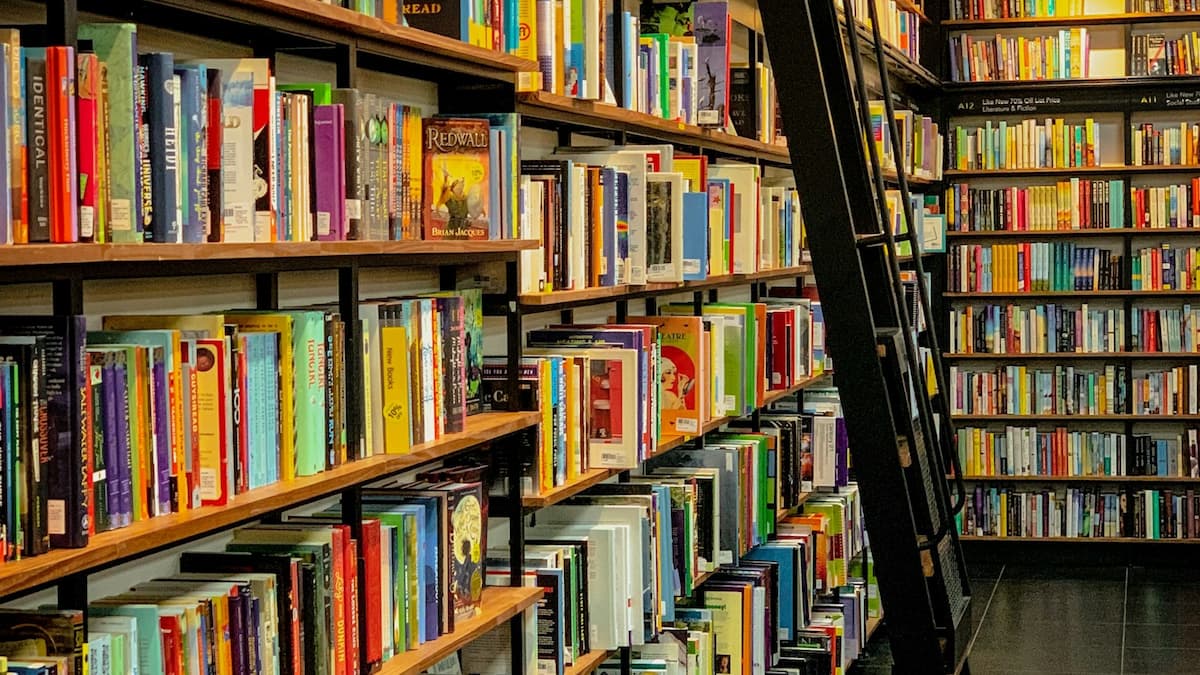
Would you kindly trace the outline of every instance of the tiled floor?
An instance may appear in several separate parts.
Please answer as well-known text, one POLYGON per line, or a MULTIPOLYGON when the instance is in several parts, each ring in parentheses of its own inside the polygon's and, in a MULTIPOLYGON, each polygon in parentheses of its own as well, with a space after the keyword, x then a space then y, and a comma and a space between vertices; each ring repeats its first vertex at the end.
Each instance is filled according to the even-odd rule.
MULTIPOLYGON (((1029 675, 1035 673, 1061 675, 1160 675, 1200 673, 1200 582, 1193 570, 1099 567, 1071 569, 1006 565, 971 570, 976 612, 976 636, 969 662, 971 675, 1029 675)), ((850 671, 855 675, 881 675, 892 672, 885 635, 881 632, 859 664, 850 671)))

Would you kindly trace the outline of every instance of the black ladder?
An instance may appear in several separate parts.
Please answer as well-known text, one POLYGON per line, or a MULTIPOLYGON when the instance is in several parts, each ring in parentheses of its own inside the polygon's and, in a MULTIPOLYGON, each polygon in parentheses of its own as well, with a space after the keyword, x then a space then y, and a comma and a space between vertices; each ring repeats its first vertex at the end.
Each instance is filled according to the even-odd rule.
MULTIPOLYGON (((828 334, 826 347, 833 360, 891 645, 895 674, 965 673, 970 630, 970 589, 954 519, 968 498, 959 468, 929 292, 919 254, 912 258, 915 281, 904 283, 896 243, 906 241, 918 251, 904 166, 895 167, 906 231, 894 234, 887 213, 882 165, 874 142, 866 142, 871 125, 866 78, 851 0, 839 9, 832 0, 758 0, 804 217, 828 334), (934 396, 926 389, 927 375, 936 384, 934 396), (842 20, 849 26, 843 43, 842 20)), ((892 143, 898 139, 875 2, 868 1, 874 53, 892 143)))

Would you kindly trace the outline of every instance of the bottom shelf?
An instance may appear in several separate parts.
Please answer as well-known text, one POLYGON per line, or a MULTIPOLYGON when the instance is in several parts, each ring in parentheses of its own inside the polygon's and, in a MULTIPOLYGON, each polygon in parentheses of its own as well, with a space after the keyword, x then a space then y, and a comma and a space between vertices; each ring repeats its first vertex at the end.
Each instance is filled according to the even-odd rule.
POLYGON ((542 588, 522 587, 515 588, 503 587, 486 587, 483 592, 481 613, 475 617, 458 623, 454 631, 422 645, 418 649, 400 654, 385 662, 379 671, 378 675, 405 675, 419 672, 435 664, 448 655, 462 648, 472 641, 532 606, 542 597, 542 588))
POLYGON ((1120 543, 1143 544, 1200 544, 1200 539, 1152 539, 1128 537, 1045 537, 999 536, 960 535, 959 540, 965 542, 998 542, 1031 543, 1120 543))
POLYGON ((878 617, 869 617, 866 626, 866 635, 867 641, 869 641, 882 623, 882 614, 878 617))
POLYGON ((618 652, 614 651, 593 650, 585 654, 572 665, 568 667, 564 670, 564 675, 588 675, 596 670, 606 661, 611 657, 616 656, 618 652))

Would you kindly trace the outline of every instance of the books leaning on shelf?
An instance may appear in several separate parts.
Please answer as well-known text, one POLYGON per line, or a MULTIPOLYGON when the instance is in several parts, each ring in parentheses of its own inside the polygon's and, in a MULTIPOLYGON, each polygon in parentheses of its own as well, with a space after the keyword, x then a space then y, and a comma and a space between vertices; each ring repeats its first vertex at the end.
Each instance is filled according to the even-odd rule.
POLYGON ((1085 367, 1057 365, 1052 368, 1036 368, 1019 365, 999 366, 989 371, 966 369, 952 364, 948 385, 951 389, 953 414, 970 415, 1077 415, 1096 416, 1128 413, 1126 394, 1131 386, 1137 403, 1141 386, 1149 390, 1150 382, 1159 382, 1148 376, 1141 379, 1131 377, 1122 365, 1105 364, 1085 367))
POLYGON ((327 83, 278 84, 266 58, 176 60, 170 52, 136 55, 137 29, 133 24, 81 24, 80 37, 94 52, 61 47, 21 48, 19 31, 9 29, 0 35, 0 125, 10 130, 0 151, 0 243, 149 242, 166 243, 515 238, 519 214, 515 182, 518 132, 517 115, 422 119, 420 109, 353 89, 334 89, 327 83), (53 98, 20 94, 44 87, 53 81, 53 98))
POLYGON ((997 36, 993 38, 977 37, 970 34, 954 35, 950 39, 951 80, 971 82, 994 81, 1021 81, 1090 78, 1090 35, 1087 28, 1069 28, 1038 36, 997 36))
POLYGON ((1119 477, 1123 476, 1200 477, 1200 458, 1197 454, 1198 429, 1188 429, 1181 434, 1134 435, 1130 446, 1126 434, 1112 431, 1081 431, 1058 427, 1051 431, 1042 431, 1034 427, 1007 426, 1003 431, 974 427, 960 427, 957 431, 958 450, 964 472, 969 476, 1119 477))
MULTIPOLYGON (((859 23, 870 27, 869 2, 875 1, 877 15, 880 20, 880 34, 884 41, 893 46, 915 63, 920 60, 920 30, 921 14, 901 8, 894 0, 854 0, 853 5, 854 14, 859 23)), ((836 5, 840 11, 843 7, 843 0, 838 0, 836 5)))
POLYGON ((1200 502, 1192 489, 1149 489, 1118 493, 1113 490, 1069 488, 1035 492, 977 486, 960 519, 960 530, 966 534, 995 537, 1076 538, 1115 537, 1156 540, 1175 539, 1194 539, 1200 536, 1200 502))
POLYGON ((943 167, 943 148, 944 140, 937 123, 932 117, 917 114, 910 110, 898 109, 894 112, 895 123, 900 137, 894 145, 891 138, 891 126, 885 123, 885 107, 883 101, 871 101, 869 105, 871 120, 872 138, 884 169, 893 172, 902 167, 907 177, 935 181, 941 179, 943 167), (898 158, 892 146, 897 144, 902 150, 898 158))
POLYGON ((1136 290, 1158 291, 1181 290, 1195 290, 1200 287, 1200 247, 1178 248, 1165 244, 1158 247, 1148 247, 1134 250, 1131 260, 1131 289, 1136 290))
POLYGON ((1200 353, 1200 307, 1194 307, 1185 303, 1181 308, 1176 309, 1170 308, 1156 309, 1141 307, 1132 308, 1130 324, 1131 351, 1147 353, 1200 353))
MULTIPOLYGON (((577 481, 581 475, 592 469, 629 469, 656 453, 659 445, 672 438, 699 435, 707 423, 726 417, 740 417, 763 405, 767 393, 790 389, 802 380, 825 372, 824 327, 819 300, 772 298, 762 303, 724 303, 704 305, 702 317, 693 316, 692 304, 665 305, 659 317, 628 317, 624 324, 555 326, 530 332, 520 375, 520 407, 542 413, 534 462, 523 478, 523 493, 536 494, 577 481)), ((483 365, 483 400, 494 407, 502 403, 507 376, 507 357, 489 357, 483 365)))
POLYGON ((1186 166, 1200 164, 1200 123, 1181 122, 1157 128, 1151 123, 1135 124, 1130 127, 1132 158, 1131 164, 1137 166, 1186 166))
POLYGON ((1200 3, 1195 0, 1134 0, 1131 4, 1131 11, 1140 11, 1148 13, 1153 12, 1169 13, 1174 12, 1192 12, 1200 10, 1200 3))
POLYGON ((950 247, 948 290, 952 292, 1009 292, 1118 290, 1122 284, 1124 264, 1118 249, 1079 246, 1070 242, 1031 242, 1018 244, 958 245, 950 247))
MULTIPOLYGON (((1076 353, 1100 353, 1125 351, 1125 310, 1119 307, 1092 308, 1086 302, 1074 307, 1053 303, 1031 305, 970 305, 950 310, 948 352, 955 354, 1034 354, 1061 353, 1065 356, 1076 353)), ((1176 310, 1174 324, 1177 336, 1182 321, 1176 310)), ((1143 329, 1143 333, 1157 336, 1157 332, 1143 329)), ((1164 331, 1172 324, 1164 323, 1164 331)), ((1145 324, 1152 320, 1147 316, 1145 324)))
POLYGON ((520 226, 521 237, 539 241, 539 248, 522 254, 520 292, 533 293, 664 282, 679 282, 799 266, 803 255, 803 227, 798 194, 792 186, 763 180, 759 166, 734 163, 709 163, 705 157, 675 154, 670 146, 562 147, 547 159, 522 161, 519 189, 524 205, 520 226))
POLYGON ((1132 381, 1133 403, 1133 413, 1140 415, 1164 416, 1175 415, 1193 415, 1200 414, 1200 394, 1196 391, 1200 382, 1200 367, 1194 365, 1158 370, 1152 370, 1134 374, 1132 381))
MULTIPOLYGON (((683 674, 721 672, 714 662, 727 659, 726 672, 747 673, 753 663, 774 663, 780 659, 822 662, 826 672, 858 655, 869 611, 863 596, 868 580, 851 576, 852 561, 864 551, 861 508, 856 485, 844 485, 838 492, 808 496, 801 514, 781 518, 800 503, 782 498, 766 472, 772 456, 766 434, 720 434, 702 450, 679 451, 663 457, 627 483, 598 485, 563 503, 540 510, 536 524, 527 529, 525 583, 548 589, 538 617, 538 668, 545 672, 563 672, 588 653, 630 647, 636 660, 660 664, 659 669, 683 674)), ((463 672, 496 675, 507 672, 503 656, 469 646, 463 653, 463 672)), ((488 554, 488 585, 510 584, 510 553, 494 547, 488 554)), ((507 523, 498 520, 491 523, 491 541, 505 540, 507 523)))
POLYGON ((1191 31, 1181 34, 1175 38, 1169 38, 1163 33, 1133 34, 1130 52, 1130 67, 1132 76, 1159 76, 1188 75, 1200 72, 1200 33, 1191 31))
POLYGON ((954 158, 955 169, 972 171, 989 170, 1081 167, 1095 167, 1101 164, 1100 144, 1102 135, 1096 121, 1089 117, 1079 123, 1070 123, 1061 118, 1048 118, 1041 120, 1028 118, 1012 122, 987 120, 982 126, 955 126, 951 139, 950 156, 954 158))
MULTIPOLYGON (((1126 227, 1125 206, 1125 183, 1122 179, 1094 180, 1073 178, 1050 185, 1015 186, 998 188, 978 188, 966 183, 951 184, 947 189, 949 231, 975 232, 1000 231, 1060 231, 1084 229, 1120 229, 1126 227)), ((1145 198, 1142 193, 1149 191, 1156 196, 1161 188, 1131 188, 1131 203, 1140 204, 1145 198)), ((1135 220, 1143 211, 1135 206, 1135 220)))
MULTIPOLYGON (((1084 15, 1084 0, 1007 0, 995 3, 970 0, 956 0, 951 3, 951 18, 955 20, 981 20, 1022 17, 1067 17, 1084 15)), ((1147 5, 1154 1, 1148 0, 1147 5)))

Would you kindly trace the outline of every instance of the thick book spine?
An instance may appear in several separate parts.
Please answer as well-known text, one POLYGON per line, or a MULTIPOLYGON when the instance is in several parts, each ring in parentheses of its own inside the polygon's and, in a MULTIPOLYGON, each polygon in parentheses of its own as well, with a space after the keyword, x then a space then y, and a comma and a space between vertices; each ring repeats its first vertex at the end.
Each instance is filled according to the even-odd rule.
POLYGON ((205 239, 205 215, 208 209, 207 198, 207 149, 205 136, 207 123, 205 70, 201 67, 193 66, 174 69, 181 85, 177 93, 181 112, 181 127, 177 130, 179 135, 178 144, 181 163, 178 168, 182 193, 181 210, 181 241, 185 243, 202 243, 205 239))
POLYGON ((224 123, 223 112, 223 91, 222 72, 216 68, 206 68, 205 101, 207 113, 206 139, 207 211, 205 218, 206 238, 208 242, 222 242, 224 235, 223 195, 222 190, 223 156, 222 152, 224 123))
POLYGON ((44 49, 34 49, 24 48, 23 54, 26 88, 27 151, 28 225, 28 243, 48 243, 50 239, 50 202, 51 196, 49 162, 49 120, 47 82, 47 66, 44 49))
POLYGON ((178 130, 175 124, 174 112, 177 95, 173 84, 174 72, 173 55, 165 53, 152 53, 140 56, 139 62, 145 70, 146 105, 149 128, 149 141, 150 179, 153 208, 146 235, 147 242, 172 243, 180 241, 179 205, 177 199, 178 171, 178 130))
POLYGON ((355 240, 366 239, 366 234, 363 225, 363 202, 365 197, 364 168, 368 129, 359 93, 354 89, 335 89, 332 94, 333 103, 342 104, 344 124, 344 161, 345 203, 347 239, 355 240))
POLYGON ((95 54, 82 53, 77 56, 77 135, 77 144, 79 200, 78 210, 79 242, 95 241, 99 195, 98 165, 102 150, 98 145, 99 60, 95 54))
POLYGON ((51 241, 57 243, 73 243, 78 241, 78 188, 76 146, 76 107, 75 103, 76 67, 74 49, 69 47, 51 47, 46 49, 47 61, 47 92, 50 102, 48 110, 49 161, 51 195, 50 202, 50 230, 51 241))
POLYGON ((461 296, 438 298, 438 304, 442 307, 441 325, 445 359, 443 366, 444 395, 445 403, 445 431, 450 434, 465 431, 466 415, 466 395, 467 381, 465 339, 465 303, 461 296))
POLYGON ((345 239, 345 220, 343 212, 345 202, 344 187, 344 165, 340 160, 343 129, 342 105, 315 105, 314 120, 316 187, 315 199, 316 209, 316 238, 321 241, 336 241, 345 239))

